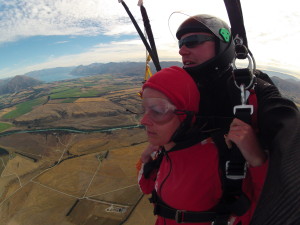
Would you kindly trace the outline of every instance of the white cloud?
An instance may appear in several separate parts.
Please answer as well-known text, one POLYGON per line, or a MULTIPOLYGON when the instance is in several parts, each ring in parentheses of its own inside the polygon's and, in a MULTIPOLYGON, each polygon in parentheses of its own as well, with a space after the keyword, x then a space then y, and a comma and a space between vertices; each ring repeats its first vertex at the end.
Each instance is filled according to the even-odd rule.
MULTIPOLYGON (((89 0, 85 1, 79 0, 12 0, 8 1, 4 0, 0 0, 3 9, 0 13, 0 30, 5 31, 0 37, 0 43, 5 42, 18 40, 20 38, 38 35, 94 35, 106 31, 109 27, 109 22, 116 18, 121 9, 115 10, 111 13, 109 13, 111 6, 113 5, 108 3, 112 1, 102 0, 89 0)), ((116 1, 116 6, 119 6, 116 1)))
MULTIPOLYGON (((137 34, 135 29, 122 5, 115 0, 0 0, 0 5, 4 10, 0 11, 0 43, 17 40, 20 38, 38 35, 94 35, 98 34, 109 35, 137 34)), ((255 57, 258 65, 286 67, 300 71, 300 67, 298 61, 300 33, 299 19, 300 14, 295 0, 287 0, 283 2, 270 0, 241 0, 249 46, 255 57)), ((144 0, 144 4, 147 10, 156 41, 160 59, 180 59, 178 55, 177 44, 173 37, 178 25, 177 19, 186 17, 178 15, 171 17, 171 33, 169 29, 168 18, 175 11, 182 11, 190 15, 204 13, 216 15, 228 22, 225 6, 222 0, 169 0, 144 0)), ((54 58, 44 63, 26 68, 29 69, 54 66, 65 66, 79 64, 87 64, 94 62, 137 60, 143 60, 143 54, 144 48, 141 41, 137 41, 114 43, 110 45, 100 45, 82 54, 54 58)), ((143 30, 142 22, 137 0, 124 0, 143 30)))
POLYGON ((53 43, 55 44, 62 44, 70 42, 68 41, 59 41, 57 42, 53 43))

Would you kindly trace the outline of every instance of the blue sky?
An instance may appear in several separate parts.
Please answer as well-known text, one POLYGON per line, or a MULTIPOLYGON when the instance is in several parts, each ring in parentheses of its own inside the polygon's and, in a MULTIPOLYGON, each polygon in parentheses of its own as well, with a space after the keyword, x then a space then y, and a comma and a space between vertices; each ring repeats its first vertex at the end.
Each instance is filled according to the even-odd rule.
MULTIPOLYGON (((145 61, 145 49, 123 6, 116 0, 0 0, 0 78, 24 74, 31 71, 48 68, 69 66, 86 65, 97 62, 101 63, 127 61, 145 61)), ((300 13, 295 0, 276 1, 272 0, 241 0, 248 39, 250 49, 254 55, 258 68, 280 71, 294 75, 300 78, 300 65, 298 61, 300 48, 299 42, 300 38, 300 13)), ((228 22, 226 11, 223 0, 144 0, 144 5, 147 10, 156 41, 160 60, 180 60, 178 53, 177 42, 173 35, 181 21, 187 17, 183 14, 177 13, 170 15, 177 10, 189 15, 201 13, 213 14, 228 22)), ((143 29, 137 0, 124 0, 143 29)))

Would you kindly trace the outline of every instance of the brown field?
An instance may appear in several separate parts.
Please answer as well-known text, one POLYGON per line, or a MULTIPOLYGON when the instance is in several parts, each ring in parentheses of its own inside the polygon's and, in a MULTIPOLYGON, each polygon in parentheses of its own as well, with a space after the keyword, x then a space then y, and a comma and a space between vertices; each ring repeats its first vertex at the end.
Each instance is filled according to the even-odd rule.
POLYGON ((103 224, 111 225, 118 224, 127 220, 126 224, 137 224, 129 221, 154 219, 151 204, 143 204, 144 200, 140 201, 142 194, 137 185, 137 172, 135 166, 141 152, 146 145, 144 132, 139 128, 125 130, 118 130, 108 133, 78 134, 17 134, 9 136, 0 137, 0 146, 16 154, 7 164, 2 174, 0 185, 7 188, 1 189, 0 216, 0 224, 44 225, 63 224, 88 224, 92 225, 103 224), (120 207, 124 213, 110 212, 106 210, 114 205, 120 207), (20 143, 26 144, 26 148, 21 147, 20 143), (75 207, 71 210, 76 201, 78 202, 75 207), (141 211, 148 212, 143 215, 141 211), (18 154, 22 150, 22 155, 18 154), (13 142, 10 140, 18 140, 13 142))
MULTIPOLYGON (((4 154, 0 156, 0 225, 117 225, 121 224, 132 225, 154 224, 155 218, 152 214, 152 206, 142 194, 137 184, 137 173, 135 165, 147 143, 145 133, 142 128, 122 128, 124 126, 133 126, 139 124, 139 118, 125 110, 129 109, 135 111, 141 99, 137 94, 140 90, 140 85, 132 84, 131 79, 109 79, 104 77, 99 80, 95 78, 83 78, 79 81, 59 82, 41 86, 31 90, 19 92, 0 101, 3 105, 6 101, 10 104, 23 102, 29 99, 35 94, 46 99, 52 88, 81 87, 82 93, 103 88, 110 89, 107 92, 95 97, 74 98, 74 103, 64 103, 67 99, 49 99, 41 105, 34 106, 31 111, 9 121, 15 125, 10 130, 20 130, 45 129, 36 133, 16 133, 5 136, 0 134, 0 148, 5 149, 4 154), (68 127, 84 131, 85 133, 72 133, 58 129, 54 131, 48 128, 61 128, 68 127), (104 132, 99 130, 117 127, 121 128, 104 132), (82 87, 85 82, 96 84, 82 87), (135 88, 123 88, 127 85, 135 88), (118 82, 115 89, 113 85, 118 82)), ((1 115, 16 109, 15 107, 0 110, 1 115)), ((0 122, 8 122, 5 120, 0 118, 0 122)))
POLYGON ((105 98, 101 97, 97 97, 93 98, 80 98, 75 101, 75 103, 79 103, 94 102, 108 102, 109 100, 105 98))
POLYGON ((13 122, 17 127, 10 129, 22 129, 33 128, 37 129, 42 128, 49 128, 65 126, 66 127, 73 127, 77 129, 98 129, 112 127, 125 126, 139 124, 139 120, 132 114, 125 112, 127 108, 134 110, 137 105, 140 104, 140 98, 137 94, 138 88, 131 88, 133 89, 109 92, 102 97, 86 98, 80 98, 72 103, 62 103, 61 100, 51 100, 44 104, 36 107, 30 112, 16 118, 13 122))

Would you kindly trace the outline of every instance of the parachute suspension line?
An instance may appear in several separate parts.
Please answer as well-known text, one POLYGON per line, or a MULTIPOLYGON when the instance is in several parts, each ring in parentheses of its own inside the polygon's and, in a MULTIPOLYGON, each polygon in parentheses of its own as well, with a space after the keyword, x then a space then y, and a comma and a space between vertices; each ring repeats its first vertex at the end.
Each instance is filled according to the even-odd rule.
POLYGON ((135 27, 147 50, 152 59, 157 71, 161 70, 161 68, 158 59, 155 54, 152 50, 144 35, 132 14, 131 13, 125 2, 123 0, 119 0, 119 3, 121 3, 126 11, 131 20, 135 27))
MULTIPOLYGON (((159 58, 158 56, 156 47, 153 34, 150 23, 147 12, 144 6, 143 5, 142 1, 139 1, 140 8, 142 17, 143 18, 144 26, 148 39, 150 43, 151 49, 152 47, 153 54, 155 57, 155 61, 157 61, 159 65, 159 58)), ((154 62, 154 59, 153 60, 154 62)))

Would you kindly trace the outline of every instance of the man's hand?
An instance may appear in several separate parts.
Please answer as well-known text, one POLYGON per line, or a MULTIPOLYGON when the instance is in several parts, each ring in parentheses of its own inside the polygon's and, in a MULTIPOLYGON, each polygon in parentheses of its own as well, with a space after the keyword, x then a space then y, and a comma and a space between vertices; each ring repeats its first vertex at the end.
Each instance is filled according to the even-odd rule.
POLYGON ((263 150, 253 129, 250 125, 236 118, 232 121, 228 135, 225 136, 225 140, 229 148, 230 148, 231 144, 230 141, 236 144, 240 150, 246 160, 250 165, 254 167, 262 165, 266 160, 267 159, 267 155, 265 151, 263 150))

